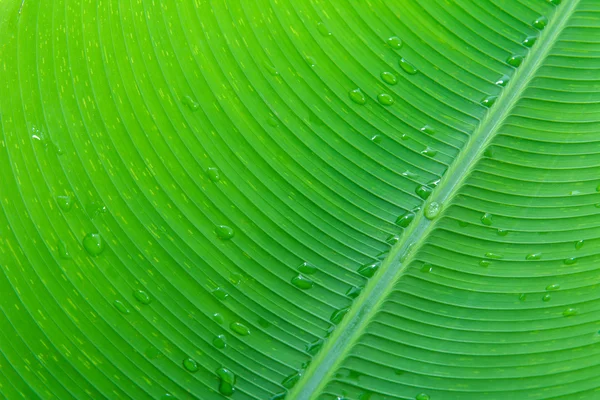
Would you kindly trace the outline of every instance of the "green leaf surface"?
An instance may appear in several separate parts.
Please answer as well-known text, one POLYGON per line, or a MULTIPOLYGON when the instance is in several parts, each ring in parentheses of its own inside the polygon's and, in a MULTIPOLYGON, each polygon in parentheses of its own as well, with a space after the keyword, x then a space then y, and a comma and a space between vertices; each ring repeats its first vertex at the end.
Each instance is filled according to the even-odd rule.
POLYGON ((596 0, 331 0, 65 1, 0 0, 0 399, 342 399, 365 400, 594 399, 600 397, 600 52, 600 3, 596 0))

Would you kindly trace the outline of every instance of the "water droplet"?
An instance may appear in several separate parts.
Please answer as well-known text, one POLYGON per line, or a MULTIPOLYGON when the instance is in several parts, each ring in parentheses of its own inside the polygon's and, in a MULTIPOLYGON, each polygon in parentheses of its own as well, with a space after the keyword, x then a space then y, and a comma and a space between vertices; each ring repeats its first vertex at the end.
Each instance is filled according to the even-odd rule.
POLYGON ((230 329, 241 336, 246 336, 250 334, 250 331, 248 327, 238 322, 234 322, 230 324, 230 329))
POLYGON ((398 225, 405 228, 409 226, 409 224, 413 221, 416 216, 415 212, 410 211, 406 211, 406 212, 397 218, 395 222, 398 225))
POLYGON ((317 28, 320 34, 324 36, 331 36, 332 34, 327 27, 323 22, 319 22, 317 25, 317 28))
POLYGON ((82 243, 85 250, 92 256, 97 256, 104 251, 104 242, 99 233, 90 233, 84 237, 82 243))
POLYGON ((339 324, 348 312, 350 310, 347 308, 342 308, 344 309, 340 309, 333 312, 330 318, 330 321, 334 324, 339 324))
POLYGON ((285 388, 290 389, 297 384, 297 383, 302 375, 302 371, 299 371, 292 374, 285 378, 282 382, 282 384, 285 388))
POLYGON ((234 237, 235 232, 234 231, 231 227, 224 225, 219 225, 215 228, 215 232, 217 236, 223 240, 228 240, 234 237))
POLYGON ((481 103, 482 105, 489 108, 490 107, 494 104, 497 99, 497 96, 489 96, 485 98, 481 101, 481 103))
POLYGON ((393 104, 395 102, 394 101, 393 97, 388 94, 384 93, 380 94, 377 97, 380 104, 388 106, 393 104))
POLYGON ((408 134, 404 133, 401 135, 401 139, 403 140, 407 140, 411 137, 408 134))
POLYGON ((547 17, 543 16, 540 16, 534 21, 532 25, 539 30, 542 30, 547 26, 548 22, 548 21, 547 17))
POLYGON ((576 315, 579 312, 574 308, 568 308, 564 311, 563 312, 563 316, 568 317, 576 315))
POLYGON ((509 81, 510 77, 508 75, 504 75, 496 81, 495 84, 502 87, 505 87, 509 81))
POLYGON ((522 44, 527 47, 531 48, 535 43, 537 41, 537 37, 535 36, 529 36, 523 40, 522 44))
POLYGON ((226 339, 225 335, 221 334, 219 335, 213 339, 213 346, 219 349, 223 349, 227 346, 226 339))
POLYGON ((425 273, 428 273, 433 271, 433 265, 429 263, 424 263, 426 264, 423 264, 420 270, 425 273))
POLYGON ((399 50, 402 46, 403 43, 401 39, 396 36, 393 36, 387 39, 387 44, 392 48, 396 50, 399 50))
POLYGON ((357 104, 362 105, 366 104, 366 98, 364 94, 359 87, 356 89, 352 90, 349 92, 349 96, 351 100, 357 104))
POLYGON ((223 324, 225 321, 223 316, 219 313, 214 313, 212 317, 215 322, 219 324, 223 324))
POLYGON ((417 73, 418 72, 416 68, 409 63, 403 58, 401 58, 401 59, 399 62, 400 67, 407 73, 411 75, 413 75, 417 73))
POLYGON ((314 57, 310 56, 306 56, 305 59, 309 66, 314 68, 316 65, 316 61, 314 57))
POLYGON ((154 346, 150 345, 145 351, 144 353, 148 359, 154 359, 156 358, 160 355, 160 351, 154 346))
POLYGON ((283 400, 287 394, 287 392, 284 392, 273 395, 270 399, 271 400, 283 400))
POLYGON ((560 5, 562 0, 547 0, 547 2, 553 5, 560 5))
POLYGON ((219 388, 220 393, 226 396, 231 396, 235 389, 234 387, 236 379, 235 375, 229 370, 221 366, 216 372, 217 376, 218 376, 220 381, 219 388))
POLYGON ((95 202, 92 202, 86 206, 86 211, 91 218, 94 218, 101 214, 103 214, 107 212, 107 208, 103 204, 95 202))
POLYGON ((525 301, 526 299, 526 294, 520 294, 519 296, 519 300, 521 301, 525 301))
POLYGON ((275 67, 271 64, 270 63, 265 61, 264 63, 264 67, 267 72, 271 75, 274 76, 279 75, 279 73, 275 67))
POLYGON ((309 354, 314 355, 321 349, 324 343, 324 339, 318 339, 306 345, 306 350, 309 354))
POLYGON ((219 171, 217 168, 211 167, 207 169, 207 174, 210 180, 214 182, 215 182, 219 181, 220 177, 219 171))
POLYGON ((66 196, 57 196, 56 200, 57 204, 64 212, 68 212, 72 207, 74 202, 72 197, 70 196, 64 195, 66 196))
POLYGON ((515 67, 519 67, 522 63, 524 59, 523 56, 519 55, 512 55, 514 56, 510 56, 507 60, 507 64, 512 66, 515 67))
POLYGON ((114 307, 119 311, 124 314, 129 314, 130 312, 130 311, 124 303, 119 300, 115 300, 113 303, 114 307))
POLYGON ((479 263, 480 266, 483 267, 488 267, 491 263, 490 261, 486 260, 480 260, 479 263))
POLYGON ((530 253, 524 258, 527 260, 540 260, 542 255, 541 253, 530 253))
POLYGON ((582 248, 584 244, 584 240, 580 240, 576 242, 575 243, 575 248, 578 250, 582 248))
POLYGON ((382 81, 390 85, 394 85, 397 84, 397 79, 395 75, 393 73, 389 72, 383 72, 382 71, 381 76, 382 81))
POLYGON ((430 398, 427 394, 423 393, 421 393, 417 395, 415 399, 418 400, 430 400, 430 398))
POLYGON ((161 396, 160 400, 176 400, 176 398, 172 395, 168 393, 161 396))
POLYGON ((487 258, 496 259, 502 259, 503 257, 503 255, 501 254, 490 252, 486 252, 484 256, 487 258))
POLYGON ((271 114, 267 117, 266 123, 272 127, 277 127, 279 123, 279 122, 278 118, 271 114))
POLYGON ((422 132, 431 135, 435 134, 435 129, 432 127, 428 125, 424 125, 420 130, 422 132))
POLYGON ((481 217, 481 221, 484 225, 488 226, 491 226, 492 224, 492 214, 488 213, 486 213, 481 217))
MULTIPOLYGON (((386 243, 393 245, 399 242, 400 241, 400 237, 397 235, 391 235, 386 239, 386 243)), ((398 223, 398 220, 395 222, 398 223)))
POLYGON ((133 296, 141 303, 145 305, 150 304, 151 302, 151 297, 145 291, 141 290, 137 290, 133 292, 133 296))
POLYGON ((567 258, 563 261, 565 265, 572 265, 576 263, 577 261, 578 260, 574 257, 569 257, 571 258, 567 258))
POLYGON ((498 228, 497 233, 500 236, 505 236, 509 233, 508 232, 507 230, 499 229, 498 228))
POLYGON ((543 301, 546 302, 550 301, 551 299, 551 295, 549 294, 545 294, 542 298, 543 301))
POLYGON ((429 157, 435 157, 437 154, 438 153, 437 150, 435 150, 429 147, 427 147, 420 153, 422 154, 429 157))
POLYGON ((70 259, 71 257, 66 244, 63 240, 59 240, 57 244, 57 248, 58 254, 61 259, 70 259))
POLYGON ((357 272, 362 275, 368 278, 372 278, 378 269, 381 263, 380 262, 376 262, 371 264, 366 264, 360 267, 357 272))
POLYGON ((431 202, 425 209, 425 210, 424 214, 427 219, 432 220, 438 216, 441 210, 441 207, 439 203, 435 202, 431 202))
POLYGON ((220 300, 226 300, 229 296, 229 294, 223 289, 219 287, 212 292, 215 297, 220 300))
POLYGON ((423 185, 416 188, 415 192, 418 196, 424 200, 428 200, 426 199, 432 194, 433 190, 433 189, 425 185, 423 185))
POLYGON ((191 372, 195 372, 198 371, 199 368, 197 363, 194 359, 190 358, 188 358, 183 361, 183 365, 185 369, 191 372))
POLYGON ((309 275, 311 275, 317 272, 317 267, 312 264, 313 263, 307 262, 303 262, 298 268, 298 270, 302 273, 309 275))
POLYGON ((375 135, 373 136, 372 136, 370 140, 375 143, 378 144, 380 144, 382 140, 381 136, 379 135, 375 135))
POLYGON ((560 288, 560 284, 551 284, 544 288, 548 291, 554 291, 559 289, 560 288))
POLYGON ((199 105, 197 101, 195 100, 190 96, 185 96, 183 100, 184 105, 188 107, 190 110, 195 111, 199 109, 199 105))
POLYGON ((359 296, 362 290, 362 288, 361 287, 357 287, 353 286, 349 288, 346 293, 346 296, 353 299, 359 296))
POLYGON ((234 273, 230 275, 229 280, 233 285, 237 285, 241 283, 244 278, 242 274, 236 273, 234 273))
POLYGON ((295 286, 303 290, 306 290, 312 288, 314 284, 314 282, 310 279, 300 274, 299 275, 293 278, 291 282, 295 286))
POLYGON ((382 260, 386 258, 388 256, 389 252, 390 251, 383 251, 376 255, 376 257, 378 260, 382 260))

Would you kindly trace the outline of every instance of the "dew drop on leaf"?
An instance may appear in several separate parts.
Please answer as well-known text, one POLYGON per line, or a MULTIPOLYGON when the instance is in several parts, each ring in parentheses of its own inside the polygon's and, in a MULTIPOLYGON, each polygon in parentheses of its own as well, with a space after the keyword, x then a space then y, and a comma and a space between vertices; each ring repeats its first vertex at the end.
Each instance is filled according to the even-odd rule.
POLYGON ((520 294, 519 296, 519 300, 521 301, 525 301, 527 296, 525 295, 527 294, 520 294))
POLYGON ((375 135, 373 136, 372 136, 370 140, 375 143, 378 144, 380 144, 382 141, 382 139, 380 135, 375 135))
POLYGON ((533 46, 537 40, 537 37, 535 36, 529 36, 523 40, 522 44, 527 47, 529 47, 529 48, 533 46))
POLYGON ((417 73, 418 72, 416 68, 403 58, 401 58, 399 62, 400 67, 407 73, 411 75, 413 75, 417 73))
POLYGON ((567 308, 567 309, 563 311, 563 316, 568 317, 576 315, 579 312, 574 308, 567 308))
POLYGON ((432 127, 428 125, 424 125, 420 130, 422 132, 431 135, 435 134, 435 129, 432 127))
POLYGON ((219 324, 223 324, 225 321, 224 322, 224 317, 219 313, 214 313, 212 316, 212 318, 215 322, 219 324))
POLYGON ((430 400, 430 398, 427 394, 423 393, 421 393, 417 395, 415 399, 418 400, 430 400))
POLYGON ((319 338, 319 339, 307 344, 306 349, 307 353, 314 355, 320 350, 324 343, 324 339, 319 338))
POLYGON ((497 79, 495 83, 497 85, 503 87, 505 87, 509 81, 510 77, 507 75, 503 75, 502 77, 497 79))
POLYGON ((381 76, 382 81, 388 84, 389 85, 396 85, 397 83, 397 79, 395 75, 393 73, 389 72, 382 72, 380 76, 381 76))
POLYGON ((63 196, 57 196, 56 201, 58 206, 65 212, 66 212, 70 211, 73 205, 73 199, 71 196, 65 195, 63 196))
POLYGON ((124 314, 129 314, 130 312, 130 311, 124 303, 119 300, 115 300, 113 303, 114 307, 120 312, 124 314))
POLYGON ((506 236, 508 233, 508 231, 503 229, 498 229, 497 231, 497 235, 500 236, 506 236))
POLYGON ((191 372, 195 372, 198 371, 199 368, 197 363, 194 359, 190 358, 186 358, 183 362, 183 365, 185 369, 191 372))
POLYGON ((312 288, 314 284, 312 280, 300 274, 295 277, 291 281, 293 285, 303 290, 306 290, 312 288))
POLYGON ((346 293, 346 296, 353 299, 359 296, 362 290, 362 288, 360 287, 353 286, 349 288, 346 293))
POLYGON ((496 259, 502 259, 503 257, 503 255, 498 253, 490 252, 486 252, 484 256, 487 258, 496 259))
POLYGON ((379 262, 374 262, 376 263, 366 264, 360 267, 357 272, 361 275, 366 277, 369 278, 373 277, 376 272, 378 269, 381 263, 379 262))
POLYGON ((340 309, 333 312, 330 318, 330 321, 334 324, 339 324, 348 312, 349 308, 345 307, 347 308, 340 309))
POLYGON ((409 224, 413 221, 416 216, 415 212, 410 211, 406 211, 406 212, 397 218, 395 223, 400 226, 405 228, 409 226, 409 224))
POLYGON ((427 200, 432 193, 433 192, 432 188, 429 187, 425 185, 420 185, 422 186, 418 186, 415 190, 415 192, 418 196, 424 200, 427 200))
POLYGON ((146 305, 151 303, 151 298, 148 294, 148 293, 142 290, 137 290, 133 292, 133 296, 142 304, 146 305))
POLYGON ((215 228, 215 232, 217 236, 223 240, 228 240, 234 237, 234 231, 231 227, 224 225, 219 225, 215 228))
POLYGON ((492 214, 488 213, 485 213, 481 218, 482 225, 483 224, 487 226, 491 226, 492 224, 492 214))
POLYGON ((379 94, 377 98, 380 104, 387 106, 392 105, 394 102, 394 100, 392 96, 388 94, 384 93, 380 94, 379 94))
POLYGON ((575 243, 575 248, 578 250, 582 248, 584 244, 584 240, 580 240, 576 242, 575 243))
POLYGON ((104 242, 100 234, 96 233, 90 233, 84 237, 82 244, 87 253, 93 256, 97 256, 104 251, 104 242))
POLYGON ((542 298, 543 301, 546 302, 550 301, 551 299, 551 295, 549 294, 545 294, 542 298))
POLYGON ((437 154, 438 153, 437 150, 435 150, 429 147, 427 147, 420 153, 422 154, 429 157, 435 157, 437 154))
POLYGON ((187 106, 191 111, 196 111, 199 109, 199 105, 197 101, 190 96, 185 96, 183 100, 183 104, 187 106))
POLYGON ((362 105, 366 104, 366 98, 364 94, 361 90, 362 89, 357 88, 357 89, 352 90, 349 92, 349 96, 351 100, 357 104, 362 105))
POLYGON ((543 30, 547 25, 548 24, 548 20, 547 17, 543 16, 540 16, 534 21, 532 25, 537 29, 539 30, 543 30))
POLYGON ((482 105, 489 108, 490 107, 494 104, 497 99, 497 96, 489 96, 485 98, 481 101, 481 103, 482 105))
POLYGON ((298 268, 298 270, 302 273, 307 275, 311 275, 317 272, 317 267, 312 264, 313 263, 307 262, 303 262, 298 268))
POLYGON ((224 289, 219 287, 213 291, 212 292, 215 297, 220 300, 226 300, 229 296, 229 295, 224 289))
POLYGON ((66 244, 63 240, 59 240, 57 244, 57 248, 58 254, 61 259, 70 259, 71 257, 66 244))
POLYGON ((296 385, 302 375, 302 371, 299 371, 292 374, 285 378, 282 382, 282 386, 283 386, 288 389, 290 389, 296 385))
POLYGON ((515 67, 519 67, 522 63, 524 59, 523 56, 519 55, 512 55, 514 56, 510 56, 507 60, 507 64, 512 66, 515 67))
POLYGON ((526 255, 525 259, 528 260, 540 260, 542 255, 541 253, 531 253, 527 255, 526 255))
POLYGON ((207 174, 210 180, 214 182, 215 182, 219 181, 220 177, 219 171, 218 169, 214 167, 211 167, 207 169, 207 174))
POLYGON ((425 273, 428 273, 433 271, 433 265, 429 263, 424 263, 426 264, 423 264, 420 270, 425 273))
POLYGON ((322 36, 331 36, 332 34, 327 27, 323 22, 319 22, 317 25, 317 29, 322 36))
POLYGON ((480 266, 483 267, 487 267, 491 264, 490 261, 486 260, 480 260, 479 263, 480 266))
POLYGON ((427 219, 432 220, 436 218, 439 214, 441 210, 441 207, 439 203, 435 202, 432 202, 426 206, 424 214, 427 219))
POLYGON ((560 287, 560 285, 558 284, 552 284, 548 285, 545 289, 548 291, 554 291, 559 289, 560 287))
POLYGON ((387 39, 387 44, 392 48, 396 50, 399 50, 402 46, 403 43, 401 39, 396 36, 392 36, 387 39))
POLYGON ((235 375, 229 370, 223 367, 221 367, 215 372, 219 378, 220 383, 219 384, 219 392, 226 396, 231 396, 235 390, 234 387, 236 379, 235 375))
POLYGON ((574 257, 572 257, 564 259, 563 263, 566 265, 572 265, 576 263, 577 261, 578 260, 574 257))
POLYGON ((234 322, 230 324, 230 329, 234 332, 241 336, 246 336, 250 334, 250 331, 248 327, 243 324, 239 322, 234 322))

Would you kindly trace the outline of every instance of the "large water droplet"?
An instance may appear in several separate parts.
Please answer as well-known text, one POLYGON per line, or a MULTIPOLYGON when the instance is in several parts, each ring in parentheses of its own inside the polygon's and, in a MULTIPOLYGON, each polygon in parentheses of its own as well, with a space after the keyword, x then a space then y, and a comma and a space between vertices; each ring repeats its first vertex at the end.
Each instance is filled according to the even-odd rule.
POLYGON ((489 96, 485 98, 481 101, 481 103, 482 105, 489 108, 489 107, 493 106, 493 105, 497 99, 497 96, 489 96))
POLYGON ((229 370, 221 366, 216 372, 218 377, 220 381, 219 388, 220 393, 226 396, 231 396, 235 390, 234 387, 236 379, 235 375, 229 370))
POLYGON ((229 296, 229 294, 222 288, 219 287, 212 291, 212 293, 217 299, 222 300, 222 301, 227 299, 229 296))
POLYGON ((220 177, 220 174, 218 169, 213 167, 211 167, 207 169, 207 174, 210 180, 214 182, 215 182, 219 181, 220 177))
POLYGON ((387 44, 392 48, 396 50, 399 50, 402 46, 403 43, 401 39, 396 36, 393 36, 387 39, 387 44))
POLYGON ((124 303, 119 300, 115 300, 113 303, 114 307, 120 312, 124 314, 129 314, 130 312, 130 311, 124 303))
POLYGON ((347 308, 342 308, 344 309, 340 309, 333 312, 330 318, 330 321, 334 324, 339 324, 348 312, 350 310, 347 308))
POLYGON ((85 250, 92 256, 97 256, 103 252, 105 247, 104 242, 99 233, 90 233, 84 237, 82 243, 85 250))
POLYGON ((575 248, 578 250, 582 248, 584 244, 584 240, 580 240, 576 242, 575 243, 575 248))
POLYGON ((306 290, 312 288, 314 284, 314 282, 310 279, 300 274, 299 275, 293 278, 291 282, 295 286, 301 289, 306 290))
POLYGON ((303 262, 298 268, 298 270, 302 273, 309 275, 311 275, 317 272, 318 268, 311 263, 309 262, 303 262))
POLYGON ((331 36, 332 34, 327 27, 323 22, 319 22, 317 25, 317 29, 321 35, 326 36, 331 36))
POLYGON ((403 58, 399 61, 399 63, 400 67, 407 73, 411 75, 413 75, 417 73, 418 72, 416 68, 409 63, 403 58))
POLYGON ((427 394, 423 393, 421 393, 417 395, 415 399, 418 400, 430 400, 430 398, 427 394))
POLYGON ((482 225, 483 224, 487 226, 491 226, 493 222, 492 219, 492 214, 488 213, 484 213, 484 214, 481 218, 482 225))
POLYGON ((577 261, 578 260, 574 257, 569 257, 571 258, 567 258, 562 262, 566 265, 572 265, 576 263, 577 261))
POLYGON ((409 226, 409 224, 413 221, 416 216, 415 212, 410 211, 406 211, 406 212, 397 218, 395 222, 398 225, 405 228, 409 226))
POLYGON ((382 81, 390 85, 394 85, 397 84, 397 79, 395 75, 393 73, 389 72, 383 72, 382 71, 381 76, 382 81))
POLYGON ((548 291, 554 291, 559 289, 560 288, 560 284, 551 284, 546 287, 547 292, 548 291))
POLYGON ((57 204, 63 211, 68 212, 72 207, 74 202, 72 197, 67 195, 63 196, 57 196, 56 200, 57 204))
POLYGON ((355 89, 350 91, 349 94, 350 99, 357 104, 362 105, 366 104, 366 98, 364 94, 359 87, 355 89))
POLYGON ((431 135, 435 134, 435 129, 432 127, 428 125, 424 125, 420 130, 422 132, 431 135))
POLYGON ((548 21, 547 17, 543 16, 540 16, 534 21, 532 25, 536 28, 540 30, 542 30, 547 26, 548 22, 548 21))
POLYGON ((218 237, 224 240, 228 240, 234 237, 235 232, 234 231, 231 227, 224 225, 219 225, 215 228, 215 232, 218 237))
POLYGON ((438 216, 441 210, 441 207, 439 203, 435 202, 431 202, 425 209, 424 214, 427 219, 432 220, 438 216))
POLYGON ((392 105, 394 102, 394 100, 392 96, 388 94, 384 93, 380 94, 379 94, 377 98, 380 104, 387 106, 392 105))
POLYGON ((529 36, 523 40, 522 44, 527 47, 529 47, 529 48, 533 46, 537 40, 537 37, 535 36, 529 36))
POLYGON ((225 321, 223 316, 219 313, 214 313, 212 317, 215 322, 219 324, 223 324, 225 321))
POLYGON ((142 290, 137 290, 133 292, 133 296, 141 303, 145 305, 150 304, 152 299, 151 298, 148 294, 148 293, 142 290))
POLYGON ((438 151, 429 147, 426 147, 425 149, 421 151, 421 155, 422 154, 429 157, 434 157, 437 155, 438 151))
POLYGON ((496 81, 495 84, 502 87, 506 86, 509 81, 510 77, 508 75, 504 75, 496 81))
POLYGON ((543 301, 546 302, 550 301, 551 299, 551 295, 549 294, 545 294, 542 298, 543 301))
POLYGON ((373 277, 376 272, 378 269, 381 263, 379 262, 374 262, 376 263, 366 264, 360 267, 357 272, 363 276, 369 278, 373 277))
POLYGON ((183 100, 183 104, 193 111, 197 111, 199 109, 199 105, 197 101, 190 96, 185 96, 183 100))
POLYGON ((197 363, 194 359, 190 358, 186 358, 183 362, 183 365, 185 369, 191 372, 195 372, 198 371, 199 368, 197 363))
POLYGON ((415 192, 418 196, 424 200, 427 200, 434 190, 430 187, 425 185, 421 185, 423 186, 420 186, 415 189, 415 192))
POLYGON ((241 323, 237 322, 234 322, 230 324, 230 329, 241 336, 246 336, 250 334, 250 331, 248 327, 241 323))
POLYGON ((563 316, 568 317, 576 315, 579 312, 574 308, 568 308, 564 311, 563 312, 563 316))
POLYGON ((353 286, 349 288, 346 293, 346 296, 353 299, 359 296, 362 290, 362 287, 359 287, 353 286))
POLYGON ((514 67, 519 67, 522 63, 524 59, 523 56, 519 55, 513 55, 508 58, 506 62, 510 65, 514 67))
POLYGON ((219 349, 224 349, 226 346, 226 339, 225 335, 221 334, 219 335, 213 339, 213 346, 219 349))

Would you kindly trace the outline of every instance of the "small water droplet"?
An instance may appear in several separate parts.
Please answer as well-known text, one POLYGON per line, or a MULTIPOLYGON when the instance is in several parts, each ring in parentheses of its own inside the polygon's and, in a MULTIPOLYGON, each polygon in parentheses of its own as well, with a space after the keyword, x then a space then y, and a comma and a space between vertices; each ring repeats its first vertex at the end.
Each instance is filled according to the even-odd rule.
POLYGON ((432 220, 438 216, 441 210, 441 207, 439 203, 435 202, 431 202, 425 209, 424 214, 427 219, 432 220))
POLYGON ((185 96, 183 100, 183 104, 193 111, 197 111, 199 108, 199 103, 190 96, 185 96))
POLYGON ((309 262, 303 262, 298 268, 298 270, 302 273, 309 275, 311 275, 317 272, 318 268, 311 263, 309 262))
POLYGON ((402 58, 401 59, 399 62, 400 67, 407 73, 411 75, 413 75, 417 73, 418 72, 416 68, 405 60, 406 59, 402 58))
POLYGON ((279 75, 279 73, 275 67, 271 64, 269 62, 265 61, 264 63, 264 67, 265 69, 270 75, 275 76, 279 75))
POLYGON ((546 302, 550 301, 551 299, 551 295, 549 294, 545 294, 542 298, 543 301, 546 302))
POLYGON ((438 153, 437 150, 435 150, 429 147, 427 147, 420 153, 422 154, 429 157, 435 157, 437 154, 438 153))
POLYGON ((418 196, 424 200, 428 200, 426 199, 432 194, 433 190, 433 189, 428 186, 424 185, 420 186, 418 186, 415 191, 415 192, 418 196))
POLYGON ((394 100, 392 96, 388 94, 384 93, 380 94, 379 94, 377 98, 380 104, 388 106, 393 104, 394 102, 394 100))
POLYGON ((505 87, 509 81, 510 77, 508 75, 504 75, 496 81, 495 84, 502 87, 505 87))
POLYGON ((230 329, 241 336, 246 336, 250 334, 250 331, 248 327, 241 323, 237 322, 234 322, 230 324, 230 329))
POLYGON ((579 312, 574 308, 568 308, 564 311, 563 312, 563 316, 568 317, 576 315, 579 312))
POLYGON ((394 85, 397 84, 397 79, 395 75, 393 73, 389 72, 383 72, 382 71, 381 76, 382 81, 390 85, 394 85))
POLYGON ((435 134, 435 129, 432 127, 428 125, 424 125, 420 130, 422 132, 431 135, 435 134))
POLYGON ((525 259, 528 260, 540 260, 542 255, 541 253, 531 253, 527 255, 526 255, 525 259))
POLYGON ((503 257, 503 255, 498 253, 490 252, 486 252, 484 256, 487 258, 496 259, 502 259, 503 257))
POLYGON ((362 105, 366 104, 366 98, 364 94, 359 87, 355 89, 350 91, 349 94, 350 99, 357 104, 362 105))
POLYGON ((489 108, 489 107, 493 106, 493 105, 497 99, 497 96, 489 96, 485 98, 481 101, 481 103, 482 105, 489 108))
POLYGON ((244 278, 242 274, 236 273, 234 273, 230 275, 229 280, 233 285, 237 285, 241 283, 244 278))
POLYGON ((396 50, 399 50, 402 46, 403 43, 401 39, 396 36, 392 36, 387 39, 387 44, 392 48, 396 50))
POLYGON ((542 30, 547 26, 548 22, 548 21, 547 17, 543 16, 540 16, 534 21, 532 25, 539 30, 542 30))
MULTIPOLYGON (((394 235, 392 234, 386 239, 386 243, 393 245, 399 242, 400 241, 400 237, 398 235, 394 235)), ((395 222, 398 223, 398 220, 395 222)))
POLYGON ((531 48, 535 43, 537 41, 537 37, 535 36, 529 36, 523 40, 522 44, 527 47, 531 48))
POLYGON ((375 143, 378 144, 380 144, 382 140, 381 136, 379 135, 375 135, 373 136, 372 136, 370 140, 375 143))
POLYGON ((72 197, 67 195, 63 196, 57 196, 56 201, 58 206, 65 212, 66 212, 70 211, 72 207, 74 202, 72 197))
POLYGON ((59 240, 57 244, 57 248, 58 254, 61 259, 70 259, 71 257, 66 244, 63 240, 59 240))
POLYGON ((306 349, 307 353, 314 355, 321 349, 324 343, 324 339, 319 339, 307 344, 306 349))
POLYGON ((481 221, 484 225, 488 226, 491 226, 493 221, 492 220, 492 214, 488 213, 483 213, 485 214, 481 217, 481 221))
POLYGON ((544 288, 548 291, 554 291, 559 289, 560 288, 560 284, 551 284, 544 288))
POLYGON ((302 375, 303 371, 299 371, 292 374, 285 378, 282 382, 282 386, 283 386, 288 389, 290 389, 296 385, 302 375))
POLYGON ((584 240, 580 240, 576 242, 575 243, 575 248, 578 250, 582 248, 584 244, 584 240))
POLYGON ((359 296, 362 290, 362 287, 357 287, 353 286, 349 288, 346 293, 346 296, 353 299, 359 296))
POLYGON ((313 287, 314 283, 312 280, 300 274, 295 277, 291 281, 293 285, 303 290, 307 290, 313 287))
POLYGON ((287 392, 281 392, 283 393, 279 393, 272 396, 269 400, 283 400, 287 394, 287 392))
POLYGON ((421 393, 417 395, 415 399, 418 400, 430 400, 430 398, 427 394, 423 393, 421 393))
POLYGON ((317 25, 317 28, 320 34, 324 36, 331 36, 332 34, 327 27, 323 22, 319 22, 317 25))
POLYGON ((224 225, 219 225, 215 228, 215 232, 217 236, 223 240, 228 240, 234 237, 235 232, 234 231, 231 227, 224 225))
POLYGON ((99 233, 90 233, 85 236, 82 242, 84 249, 92 256, 97 256, 103 252, 105 247, 104 242, 99 233))
POLYGON ((515 67, 519 67, 522 63, 524 59, 523 56, 519 55, 512 55, 514 56, 510 56, 507 60, 507 64, 512 66, 515 67))
POLYGON ((547 2, 553 5, 560 5, 562 0, 547 0, 547 2))
POLYGON ((314 68, 316 65, 316 61, 314 57, 310 56, 306 56, 305 59, 309 66, 314 68))
POLYGON ((479 265, 482 267, 488 267, 491 263, 491 262, 487 260, 483 260, 483 259, 479 261, 479 265))
POLYGON ((207 169, 207 174, 210 180, 214 182, 215 182, 219 181, 220 177, 219 171, 218 169, 214 167, 211 167, 207 169))
POLYGON ((397 218, 395 222, 398 225, 404 228, 408 227, 411 222, 413 221, 416 216, 415 212, 410 211, 406 211, 406 212, 397 218))
POLYGON ((162 396, 161 396, 160 400, 176 400, 176 398, 172 395, 168 393, 167 393, 162 396))
POLYGON ((195 372, 198 371, 199 368, 197 363, 194 359, 190 358, 187 358, 183 360, 183 365, 185 369, 191 372, 195 372))
POLYGON ((497 231, 497 235, 501 236, 505 236, 509 233, 508 232, 507 230, 499 229, 497 231))
POLYGON ((570 257, 568 258, 567 258, 563 261, 565 265, 572 265, 576 263, 577 261, 578 260, 574 257, 570 257))
POLYGON ((219 349, 223 349, 227 347, 226 339, 225 335, 221 334, 219 335, 213 339, 213 346, 219 349))
POLYGON ((226 396, 231 396, 235 389, 234 387, 236 379, 235 375, 229 370, 221 366, 216 372, 217 376, 218 376, 220 381, 219 386, 219 392, 226 396))
POLYGON ((433 271, 433 265, 429 263, 424 263, 426 264, 423 264, 420 270, 425 273, 428 273, 433 271))
POLYGON ((363 276, 369 278, 373 277, 376 272, 380 266, 382 262, 374 262, 376 263, 366 264, 360 267, 357 272, 363 276))
POLYGON ((212 317, 215 322, 219 324, 223 324, 225 321, 223 316, 219 313, 214 313, 212 317))
POLYGON ((152 300, 148 293, 142 290, 136 290, 133 292, 133 296, 141 303, 145 305, 150 304, 152 300))
POLYGON ((129 314, 130 312, 130 311, 124 303, 119 300, 115 300, 113 303, 114 307, 120 312, 124 314, 129 314))
POLYGON ((342 308, 344 309, 340 309, 333 312, 330 318, 330 321, 334 324, 339 324, 348 312, 350 310, 347 308, 342 308))
POLYGON ((223 301, 229 297, 229 294, 223 289, 219 287, 212 292, 214 296, 218 299, 223 301))

